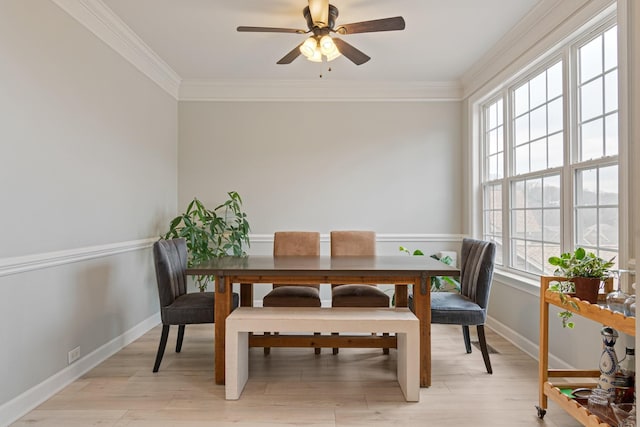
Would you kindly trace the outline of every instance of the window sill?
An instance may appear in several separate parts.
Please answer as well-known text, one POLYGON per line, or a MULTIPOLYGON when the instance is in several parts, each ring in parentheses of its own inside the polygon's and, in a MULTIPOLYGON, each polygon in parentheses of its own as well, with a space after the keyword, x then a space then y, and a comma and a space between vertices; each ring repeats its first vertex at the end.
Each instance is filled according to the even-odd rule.
POLYGON ((525 292, 534 296, 539 297, 540 293, 540 288, 539 281, 531 278, 502 269, 496 268, 494 271, 494 279, 505 285, 519 290, 525 292))

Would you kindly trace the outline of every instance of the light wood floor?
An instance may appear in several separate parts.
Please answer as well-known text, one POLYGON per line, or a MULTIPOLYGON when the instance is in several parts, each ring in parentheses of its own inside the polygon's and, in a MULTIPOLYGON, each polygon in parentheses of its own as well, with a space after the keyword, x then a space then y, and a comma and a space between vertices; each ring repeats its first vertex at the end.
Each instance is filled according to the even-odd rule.
POLYGON ((333 356, 330 349, 323 349, 321 356, 315 356, 312 349, 274 349, 266 358, 260 348, 251 349, 249 381, 239 401, 224 401, 224 386, 215 386, 213 379, 213 325, 187 326, 182 353, 174 353, 176 327, 172 328, 166 353, 159 372, 155 375, 151 372, 160 333, 159 326, 98 366, 16 422, 13 426, 235 426, 385 426, 535 426, 576 427, 580 425, 552 403, 543 421, 537 418, 537 362, 491 331, 487 331, 488 343, 500 353, 491 355, 494 375, 487 375, 479 349, 466 355, 460 327, 434 325, 432 333, 433 361, 433 387, 421 389, 420 403, 406 403, 395 379, 395 350, 385 357, 379 349, 341 349, 339 356, 333 356))

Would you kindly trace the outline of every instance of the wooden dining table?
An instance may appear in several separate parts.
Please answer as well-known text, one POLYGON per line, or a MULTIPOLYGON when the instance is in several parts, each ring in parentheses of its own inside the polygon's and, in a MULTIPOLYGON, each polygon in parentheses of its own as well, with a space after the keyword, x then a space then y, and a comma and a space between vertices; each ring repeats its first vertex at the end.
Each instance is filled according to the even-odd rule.
MULTIPOLYGON (((187 274, 213 276, 215 286, 215 339, 214 343, 215 373, 215 383, 225 384, 225 334, 226 318, 232 311, 233 284, 240 284, 240 306, 251 306, 253 302, 253 283, 272 283, 296 285, 311 284, 385 284, 395 285, 395 306, 406 307, 408 302, 408 287, 413 286, 414 313, 420 321, 420 386, 425 387, 431 386, 431 340, 430 277, 435 276, 458 276, 461 271, 432 258, 423 256, 303 257, 248 256, 244 257, 225 257, 215 258, 187 269, 187 274)), ((349 347, 370 347, 371 338, 362 337, 362 344, 350 337, 286 337, 285 346, 315 346, 321 338, 332 340, 322 346, 349 347)), ((253 342, 253 346, 269 346, 269 340, 279 340, 277 336, 265 336, 253 342)), ((284 345, 281 337, 279 345, 284 345)))

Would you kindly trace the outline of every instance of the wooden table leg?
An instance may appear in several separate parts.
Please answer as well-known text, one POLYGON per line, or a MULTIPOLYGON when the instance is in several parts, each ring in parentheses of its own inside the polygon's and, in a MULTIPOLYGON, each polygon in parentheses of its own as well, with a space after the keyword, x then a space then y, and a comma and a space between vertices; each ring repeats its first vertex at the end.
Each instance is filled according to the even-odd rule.
POLYGON ((407 307, 408 303, 408 286, 406 285, 395 285, 395 306, 398 307, 407 307))
POLYGON ((226 317, 231 313, 232 305, 232 285, 228 276, 216 276, 215 281, 215 288, 216 292, 215 301, 215 323, 214 327, 215 331, 214 344, 215 376, 215 380, 216 384, 225 385, 225 339, 226 317))
POLYGON ((416 316, 420 321, 420 387, 429 387, 431 384, 431 321, 430 298, 430 277, 417 278, 413 285, 413 298, 414 312, 416 316), (421 282, 426 280, 424 286, 421 286, 421 282), (424 294, 422 290, 425 290, 424 294))

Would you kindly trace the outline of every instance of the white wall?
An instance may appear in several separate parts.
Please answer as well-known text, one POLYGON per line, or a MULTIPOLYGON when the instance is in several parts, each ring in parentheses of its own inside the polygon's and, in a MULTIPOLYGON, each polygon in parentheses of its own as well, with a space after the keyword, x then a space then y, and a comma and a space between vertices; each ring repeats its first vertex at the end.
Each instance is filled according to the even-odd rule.
POLYGON ((341 228, 367 228, 382 233, 459 233, 461 225, 460 195, 461 106, 458 102, 410 103, 379 102, 375 103, 343 102, 181 102, 179 108, 179 207, 183 208, 195 195, 211 206, 224 198, 226 191, 237 190, 243 197, 254 234, 270 234, 277 230, 308 229, 323 232, 341 228))
POLYGON ((158 299, 148 239, 158 236, 160 229, 176 211, 177 189, 177 102, 49 0, 3 0, 0 4, 0 166, 2 243, 0 247, 0 336, 1 348, 0 426, 19 409, 18 395, 39 393, 33 388, 67 373, 67 353, 80 345, 82 358, 112 342, 149 318, 157 317, 158 299))
MULTIPOLYGON (((457 102, 179 102, 179 210, 184 210, 191 199, 196 196, 212 208, 224 200, 226 191, 235 190, 241 194, 254 234, 270 236, 277 230, 314 230, 326 234, 335 229, 371 229, 381 235, 444 235, 444 241, 435 242, 427 236, 410 243, 396 237, 378 245, 379 252, 390 251, 397 255, 400 243, 427 251, 458 249, 462 224, 461 164, 461 104, 457 102)), ((271 240, 252 244, 252 253, 272 253, 271 240)), ((328 241, 322 244, 322 254, 328 254, 328 241)), ((321 297, 328 298, 328 289, 321 297)))

